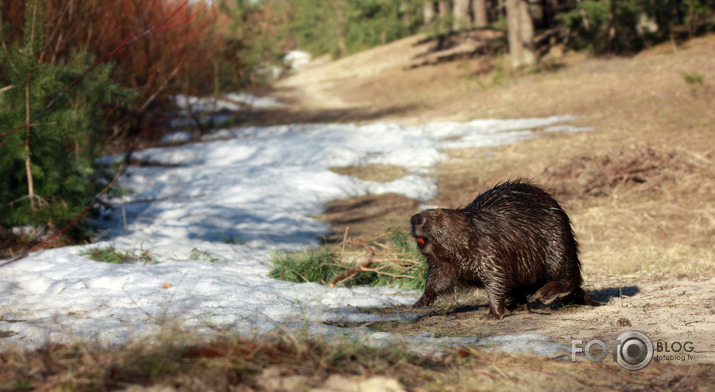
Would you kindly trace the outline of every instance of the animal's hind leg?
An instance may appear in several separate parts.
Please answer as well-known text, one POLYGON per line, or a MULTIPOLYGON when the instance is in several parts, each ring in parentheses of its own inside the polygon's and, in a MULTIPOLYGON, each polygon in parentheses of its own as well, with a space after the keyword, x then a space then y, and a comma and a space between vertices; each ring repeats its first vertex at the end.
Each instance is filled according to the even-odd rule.
POLYGON ((579 288, 574 289, 570 295, 563 299, 563 303, 569 303, 581 305, 598 306, 603 305, 603 304, 595 301, 589 297, 581 287, 577 287, 579 288))
POLYGON ((512 299, 511 304, 506 308, 515 311, 526 311, 529 313, 534 313, 529 306, 529 302, 526 295, 518 295, 512 299))
POLYGON ((528 302, 532 302, 538 300, 547 305, 558 299, 571 295, 577 287, 573 282, 566 280, 561 280, 559 281, 551 281, 547 283, 528 298, 528 302))

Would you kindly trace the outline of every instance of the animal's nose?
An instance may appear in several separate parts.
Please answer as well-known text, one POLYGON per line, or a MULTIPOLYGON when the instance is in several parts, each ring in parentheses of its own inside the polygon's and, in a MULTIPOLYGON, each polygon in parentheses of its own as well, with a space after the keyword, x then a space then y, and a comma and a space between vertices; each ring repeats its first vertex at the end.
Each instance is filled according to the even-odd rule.
POLYGON ((412 226, 416 227, 420 226, 424 223, 424 219, 420 214, 416 214, 411 217, 411 222, 412 226))

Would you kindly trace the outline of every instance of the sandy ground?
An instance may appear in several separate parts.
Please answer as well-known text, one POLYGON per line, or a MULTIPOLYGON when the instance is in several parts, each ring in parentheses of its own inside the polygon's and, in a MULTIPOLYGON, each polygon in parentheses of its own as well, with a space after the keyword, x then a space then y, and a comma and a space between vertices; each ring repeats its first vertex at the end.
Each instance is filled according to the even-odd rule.
POLYGON ((443 334, 485 337, 499 334, 538 333, 553 336, 554 340, 570 347, 573 340, 581 340, 580 348, 595 338, 607 343, 626 331, 637 330, 646 334, 656 347, 656 355, 681 354, 680 363, 715 363, 715 353, 713 349, 713 323, 715 319, 715 278, 706 278, 654 280, 626 283, 631 279, 620 280, 594 280, 587 283, 588 295, 606 305, 595 307, 534 308, 531 313, 519 310, 515 311, 500 321, 489 320, 485 316, 489 311, 485 293, 444 296, 419 322, 406 326, 395 324, 384 327, 407 334, 417 334, 426 330, 436 332, 438 336, 443 334), (687 352, 678 346, 690 342, 691 351, 687 352), (659 342, 663 348, 659 353, 657 347, 659 342), (665 352, 666 343, 671 351, 665 352), (673 353, 673 343, 678 351, 673 353))

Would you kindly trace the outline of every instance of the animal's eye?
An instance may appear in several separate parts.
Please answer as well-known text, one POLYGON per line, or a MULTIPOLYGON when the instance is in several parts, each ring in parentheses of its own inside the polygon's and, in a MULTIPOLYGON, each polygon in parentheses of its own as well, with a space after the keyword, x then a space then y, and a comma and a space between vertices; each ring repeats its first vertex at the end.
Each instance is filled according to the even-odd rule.
POLYGON ((417 241, 420 245, 424 245, 425 243, 425 242, 424 238, 420 237, 419 238, 418 236, 417 241))

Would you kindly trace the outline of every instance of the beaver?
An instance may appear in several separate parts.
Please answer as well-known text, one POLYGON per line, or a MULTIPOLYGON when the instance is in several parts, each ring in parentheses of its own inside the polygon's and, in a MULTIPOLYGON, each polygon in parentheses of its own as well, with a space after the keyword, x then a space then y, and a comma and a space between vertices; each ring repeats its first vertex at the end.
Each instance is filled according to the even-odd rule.
POLYGON ((464 209, 428 209, 411 217, 411 232, 421 253, 426 257, 428 264, 427 282, 424 294, 413 307, 430 306, 438 295, 457 285, 486 289, 490 304, 489 318, 503 319, 506 305, 529 308, 527 304, 538 300, 547 305, 558 299, 567 303, 597 305, 583 290, 578 246, 567 214, 553 197, 527 180, 517 179, 498 184, 480 195, 464 209))

